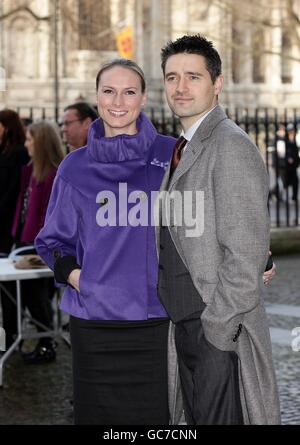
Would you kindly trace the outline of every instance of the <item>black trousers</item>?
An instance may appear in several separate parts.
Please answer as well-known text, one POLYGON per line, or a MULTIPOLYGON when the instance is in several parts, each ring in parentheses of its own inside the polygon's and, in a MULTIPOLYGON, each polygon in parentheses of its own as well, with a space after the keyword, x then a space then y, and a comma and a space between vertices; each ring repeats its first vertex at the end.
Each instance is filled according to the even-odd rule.
POLYGON ((238 367, 238 355, 234 352, 222 351, 216 348, 205 339, 202 325, 199 313, 195 318, 190 318, 176 323, 175 332, 175 338, 176 344, 186 420, 189 425, 230 425, 243 424, 243 417, 239 390, 238 367))
POLYGON ((167 377, 167 342, 169 321, 165 319, 161 320, 131 321, 113 321, 84 320, 70 316, 70 328, 73 362, 74 419, 76 424, 105 425, 167 425, 169 421, 167 377))
MULTIPOLYGON (((33 318, 44 325, 49 329, 53 329, 53 313, 51 301, 55 290, 53 278, 40 278, 42 279, 28 280, 21 281, 22 308, 28 307, 30 313, 33 318)), ((8 296, 1 292, 3 326, 6 333, 6 348, 8 349, 15 339, 17 332, 17 312, 16 305, 8 296)), ((16 302, 16 281, 10 281, 8 282, 1 282, 2 286, 11 294, 16 302)), ((43 332, 45 329, 37 325, 36 327, 38 332, 43 332)), ((51 339, 45 338, 40 340, 46 343, 51 339)))
POLYGON ((286 186, 291 186, 292 188, 292 199, 296 201, 298 198, 298 193, 299 181, 297 173, 297 169, 288 169, 286 175, 286 186))

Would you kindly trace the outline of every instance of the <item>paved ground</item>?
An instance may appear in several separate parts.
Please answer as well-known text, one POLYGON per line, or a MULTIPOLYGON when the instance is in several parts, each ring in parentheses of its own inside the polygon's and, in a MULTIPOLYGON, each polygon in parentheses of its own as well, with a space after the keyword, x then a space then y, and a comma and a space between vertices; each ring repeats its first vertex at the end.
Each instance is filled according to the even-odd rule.
MULTIPOLYGON (((71 357, 70 350, 63 341, 59 340, 56 362, 48 365, 30 366, 24 364, 18 353, 13 354, 5 368, 4 379, 4 386, 0 391, 0 424, 38 424, 67 425, 73 423, 71 400, 72 395, 71 380, 71 357)), ((275 259, 278 269, 277 277, 265 290, 265 299, 270 325, 274 356, 275 367, 279 385, 282 414, 282 420, 284 424, 300 424, 300 315, 300 255, 285 257, 280 257, 275 259), (299 327, 298 337, 292 335, 292 329, 299 327), (291 346, 294 340, 294 352, 291 346)))

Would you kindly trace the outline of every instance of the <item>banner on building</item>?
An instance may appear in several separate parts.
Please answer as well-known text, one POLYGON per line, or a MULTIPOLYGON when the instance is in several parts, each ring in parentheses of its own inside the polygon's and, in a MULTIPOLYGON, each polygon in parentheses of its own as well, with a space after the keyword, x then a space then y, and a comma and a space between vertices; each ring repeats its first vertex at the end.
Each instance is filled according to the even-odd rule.
POLYGON ((120 57, 129 59, 133 59, 134 55, 133 34, 133 30, 131 26, 130 26, 123 29, 119 32, 117 33, 116 38, 117 47, 120 57))

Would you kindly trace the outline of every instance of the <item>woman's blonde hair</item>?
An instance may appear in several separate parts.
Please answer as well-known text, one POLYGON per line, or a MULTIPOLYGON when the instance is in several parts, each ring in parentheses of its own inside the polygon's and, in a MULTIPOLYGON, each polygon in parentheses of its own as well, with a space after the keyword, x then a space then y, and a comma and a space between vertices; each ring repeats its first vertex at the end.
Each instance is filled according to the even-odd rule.
POLYGON ((64 156, 61 139, 59 133, 59 131, 55 124, 45 120, 30 124, 27 129, 32 137, 34 142, 33 163, 33 174, 37 182, 43 182, 47 177, 52 167, 57 168, 64 156))
POLYGON ((112 68, 116 66, 120 66, 124 68, 128 69, 134 72, 139 76, 141 84, 141 90, 144 95, 146 89, 146 85, 145 76, 143 70, 133 61, 129 59, 121 58, 117 59, 114 59, 104 64, 103 64, 96 77, 96 91, 98 91, 99 84, 101 76, 103 72, 112 68))

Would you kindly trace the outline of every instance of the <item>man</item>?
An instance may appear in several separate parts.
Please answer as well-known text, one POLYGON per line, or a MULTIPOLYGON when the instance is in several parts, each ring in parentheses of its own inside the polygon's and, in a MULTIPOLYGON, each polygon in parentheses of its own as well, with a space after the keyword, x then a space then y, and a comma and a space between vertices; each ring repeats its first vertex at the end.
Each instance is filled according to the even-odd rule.
POLYGON ((292 186, 292 200, 297 202, 298 196, 298 183, 299 183, 297 171, 300 162, 299 155, 299 151, 295 140, 296 134, 294 126, 291 122, 287 126, 287 130, 286 153, 286 187, 292 186))
POLYGON ((62 131, 64 139, 67 143, 69 150, 72 151, 77 149, 86 145, 87 141, 88 130, 90 125, 98 116, 96 110, 92 106, 85 102, 78 102, 68 106, 64 110, 64 114, 62 122, 62 131))
MULTIPOLYGON (((267 208, 268 178, 262 157, 247 135, 227 117, 218 104, 218 96, 222 89, 221 58, 210 42, 198 35, 182 37, 162 49, 162 65, 166 95, 170 108, 180 119, 187 144, 181 150, 176 143, 172 161, 162 181, 161 195, 169 195, 175 215, 164 207, 160 210, 161 226, 157 231, 157 244, 159 252, 159 295, 175 325, 175 337, 185 417, 188 424, 273 424, 280 423, 278 394, 272 360, 270 336, 260 288, 262 274, 267 263, 269 242, 269 221, 267 208), (191 230, 186 217, 190 212, 195 218, 195 231, 191 230), (192 212, 187 203, 184 194, 193 193, 192 212), (185 214, 178 218, 178 208, 185 214)), ((177 381, 176 366, 173 362, 169 368, 170 374, 177 381)), ((173 422, 177 422, 181 411, 172 412, 173 422)), ((170 401, 178 400, 178 394, 170 393, 170 401)))

